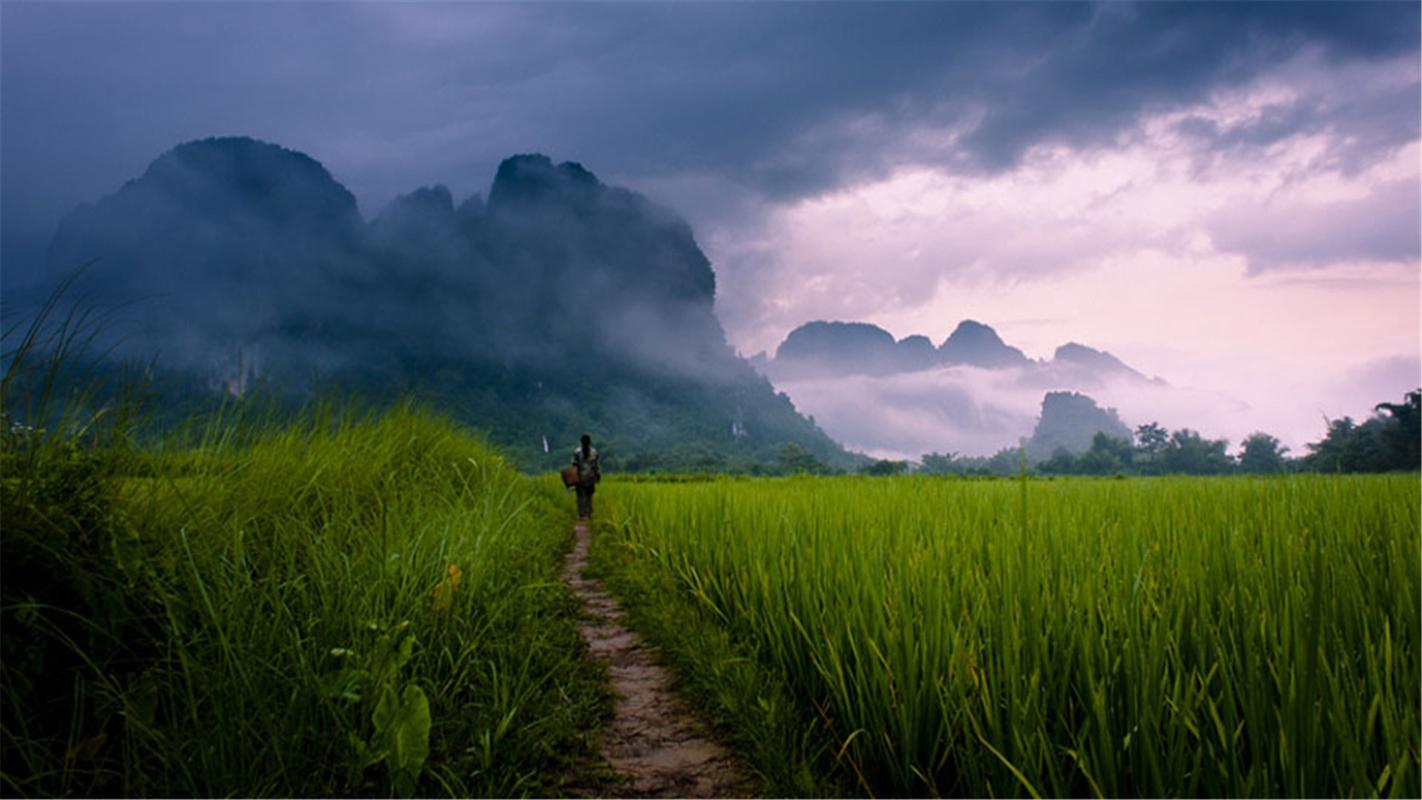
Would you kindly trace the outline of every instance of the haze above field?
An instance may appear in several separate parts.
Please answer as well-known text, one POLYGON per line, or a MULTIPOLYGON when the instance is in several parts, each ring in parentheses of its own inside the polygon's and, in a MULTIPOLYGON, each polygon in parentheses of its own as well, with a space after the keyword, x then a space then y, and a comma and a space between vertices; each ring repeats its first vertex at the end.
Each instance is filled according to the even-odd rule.
MULTIPOLYGON (((632 188, 684 215, 716 273, 716 310, 730 342, 746 354, 773 349, 797 326, 815 319, 861 321, 942 342, 962 319, 981 319, 1030 358, 1046 359, 1065 341, 1087 343, 1204 400, 1182 408, 1175 418, 1217 435, 1260 427, 1298 449, 1321 434, 1319 414, 1360 416, 1418 384, 1419 13, 1416 4, 587 6, 250 4, 6 4, 0 8, 4 89, 0 102, 0 255, 6 289, 33 282, 61 215, 112 191, 182 140, 245 133, 311 154, 349 187, 367 221, 416 186, 445 183, 457 199, 485 190, 504 156, 529 151, 584 163, 607 182, 632 188)), ((883 392, 841 392, 851 414, 875 407, 883 392)), ((934 398, 942 389, 931 381, 901 389, 934 398)), ((1117 399, 1128 422, 1144 421, 1117 399)))

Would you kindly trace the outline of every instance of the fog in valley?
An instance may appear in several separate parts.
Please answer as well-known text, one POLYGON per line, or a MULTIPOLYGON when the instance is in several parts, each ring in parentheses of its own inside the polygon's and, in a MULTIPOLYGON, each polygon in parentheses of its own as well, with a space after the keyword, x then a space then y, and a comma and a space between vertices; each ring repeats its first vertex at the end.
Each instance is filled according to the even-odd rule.
MULTIPOLYGON (((947 366, 885 376, 854 375, 840 378, 812 378, 778 381, 776 387, 787 393, 801 412, 811 415, 826 432, 850 448, 881 458, 916 460, 929 451, 986 456, 1030 436, 1040 413, 1044 388, 1019 369, 992 370, 965 366, 947 366)), ((1263 430, 1281 439, 1294 455, 1304 455, 1306 443, 1319 440, 1326 429, 1325 418, 1350 414, 1361 420, 1371 413, 1370 404, 1357 409, 1356 394, 1393 402, 1402 399, 1397 389, 1418 373, 1418 363, 1395 358, 1362 370, 1341 385, 1325 379, 1307 389, 1321 399, 1315 411, 1290 402, 1290 391, 1282 386, 1278 405, 1253 405, 1235 396, 1168 385, 1155 385, 1117 378, 1087 385, 1070 383, 1052 384, 1052 389, 1082 391, 1103 406, 1115 408, 1131 428, 1154 421, 1169 429, 1190 428, 1209 438, 1229 439, 1231 453, 1248 434, 1263 430)))

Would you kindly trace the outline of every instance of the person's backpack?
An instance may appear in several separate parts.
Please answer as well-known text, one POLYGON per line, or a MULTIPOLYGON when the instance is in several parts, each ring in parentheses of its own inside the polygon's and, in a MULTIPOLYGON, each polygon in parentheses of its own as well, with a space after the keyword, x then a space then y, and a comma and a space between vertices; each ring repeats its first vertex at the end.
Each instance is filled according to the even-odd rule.
POLYGON ((591 448, 588 457, 583 457, 581 449, 577 451, 576 463, 579 483, 585 486, 592 486, 600 476, 597 462, 598 456, 596 449, 591 448))

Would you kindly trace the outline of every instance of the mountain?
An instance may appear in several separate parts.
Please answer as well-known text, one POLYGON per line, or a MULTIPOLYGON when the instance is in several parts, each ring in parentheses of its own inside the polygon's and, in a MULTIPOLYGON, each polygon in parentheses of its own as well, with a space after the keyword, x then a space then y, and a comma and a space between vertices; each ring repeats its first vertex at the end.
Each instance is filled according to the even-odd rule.
POLYGON ((775 379, 781 380, 854 374, 871 375, 886 375, 927 368, 940 363, 938 352, 927 337, 916 335, 896 341, 889 332, 875 325, 855 322, 814 321, 795 328, 777 349, 774 360, 754 359, 755 366, 775 379))
POLYGON ((781 374, 798 376, 844 372, 860 374, 883 374, 893 370, 896 344, 892 334, 872 324, 817 321, 803 325, 791 332, 776 351, 775 362, 783 367, 781 374))
POLYGON ((1048 458, 1058 446, 1084 450, 1097 430, 1129 435, 1123 423, 1109 424, 1088 413, 1072 414, 1073 402, 1094 403, 1093 396, 1135 412, 1169 403, 1174 389, 1159 378, 1148 378, 1110 353, 1073 342, 1058 347, 1050 360, 1034 360, 1003 340, 991 326, 972 319, 960 321, 938 348, 920 334, 896 340, 888 330, 864 323, 815 321, 793 329, 772 358, 759 357, 752 363, 845 446, 880 457, 912 459, 926 452, 951 452, 982 457, 1012 446, 1031 435, 1041 406, 1047 417, 1032 458, 1048 458))
POLYGON ((662 368, 697 371, 712 365, 727 366, 730 355, 722 328, 714 313, 715 277, 709 261, 697 245, 689 225, 677 215, 628 190, 605 186, 578 163, 555 164, 543 155, 521 155, 505 160, 498 169, 485 212, 471 232, 482 262, 497 273, 495 302, 484 306, 483 314, 493 323, 499 349, 522 348, 531 338, 563 354, 570 345, 631 356, 662 368))
POLYGON ((855 461, 730 349, 714 312, 715 276, 686 221, 635 192, 605 185, 583 166, 534 154, 513 156, 500 164, 485 202, 479 194, 458 203, 445 186, 421 187, 397 198, 366 224, 349 192, 310 156, 250 138, 227 137, 185 143, 162 155, 139 178, 63 219, 49 249, 51 275, 97 258, 83 277, 85 291, 115 306, 121 354, 146 358, 159 353, 159 367, 221 393, 261 382, 289 399, 336 391, 385 401, 413 392, 488 433, 530 469, 557 466, 582 432, 592 433, 609 464, 647 468, 732 467, 771 463, 788 443, 828 463, 845 466, 855 461))
POLYGON ((126 307, 132 329, 126 332, 138 347, 160 348, 175 362, 190 362, 229 340, 256 343, 296 320, 319 324, 325 322, 321 292, 360 259, 364 227, 353 196, 313 159, 304 154, 249 139, 208 139, 178 146, 152 162, 144 173, 96 203, 79 207, 62 219, 48 249, 49 275, 59 276, 92 261, 85 275, 85 289, 126 307))
POLYGON ((1104 380, 1123 378, 1133 382, 1165 385, 1160 378, 1149 378, 1132 368, 1110 353, 1073 342, 1070 342, 1057 348, 1047 367, 1062 377, 1076 377, 1080 383, 1094 380, 1099 383, 1104 380))
POLYGON ((896 361, 900 371, 909 371, 925 369, 935 365, 939 362, 939 353, 928 337, 921 335, 911 335, 897 341, 896 361))
POLYGON ((1029 366, 1032 362, 1018 348, 1007 346, 992 327, 972 320, 963 320, 938 349, 940 363, 948 364, 960 364, 993 369, 1029 366))
POLYGON ((1075 455, 1087 451, 1096 433, 1102 432, 1114 437, 1131 441, 1133 432, 1121 419, 1114 408, 1100 408, 1090 396, 1072 392, 1049 392, 1042 400, 1040 416, 1032 435, 1026 442, 1026 453, 1029 461, 1040 461, 1050 457, 1061 449, 1075 455))
POLYGON ((401 195, 392 200, 371 223, 370 230, 373 239, 387 246, 396 247, 424 247, 433 240, 443 239, 455 233, 457 222, 453 199, 447 187, 439 184, 429 187, 421 187, 407 194, 401 195))
POLYGON ((756 365, 774 380, 794 380, 854 375, 883 376, 942 367, 964 366, 992 370, 1022 370, 1024 381, 1036 386, 1075 385, 1094 388, 1111 379, 1164 383, 1148 378, 1109 353, 1072 342, 1059 347, 1050 361, 1037 361, 1026 356, 1023 351, 1004 342, 992 327, 974 320, 962 320, 937 349, 926 336, 912 335, 896 341, 889 331, 868 323, 813 321, 793 329, 777 349, 774 357, 756 365))

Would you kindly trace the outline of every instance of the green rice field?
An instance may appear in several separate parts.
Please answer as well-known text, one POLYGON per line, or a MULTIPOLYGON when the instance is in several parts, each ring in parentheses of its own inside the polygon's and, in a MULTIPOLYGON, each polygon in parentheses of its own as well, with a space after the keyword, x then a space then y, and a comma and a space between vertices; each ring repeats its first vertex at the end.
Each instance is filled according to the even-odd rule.
MULTIPOLYGON (((830 771, 847 794, 886 796, 1419 796, 1419 777, 1419 480, 1415 475, 980 481, 926 478, 807 478, 686 482, 609 482, 601 492, 595 547, 614 587, 643 587, 631 596, 634 613, 717 714, 747 743, 764 716, 779 715, 808 730, 801 772, 830 771), (726 648, 712 653, 697 643, 720 636, 726 648)), ((770 775, 788 748, 761 745, 758 765, 770 775)))
MULTIPOLYGON (((1422 581, 1418 475, 975 480, 927 477, 611 478, 598 490, 591 565, 677 675, 679 686, 747 759, 762 792, 771 796, 1419 796, 1419 585, 1422 581)), ((370 414, 319 407, 279 421, 239 407, 144 444, 66 430, 3 439, 0 609, 0 784, 13 796, 557 796, 584 777, 612 703, 606 670, 590 659, 578 635, 579 606, 560 580, 574 506, 553 477, 524 477, 476 437, 435 415, 407 406, 370 414)))

